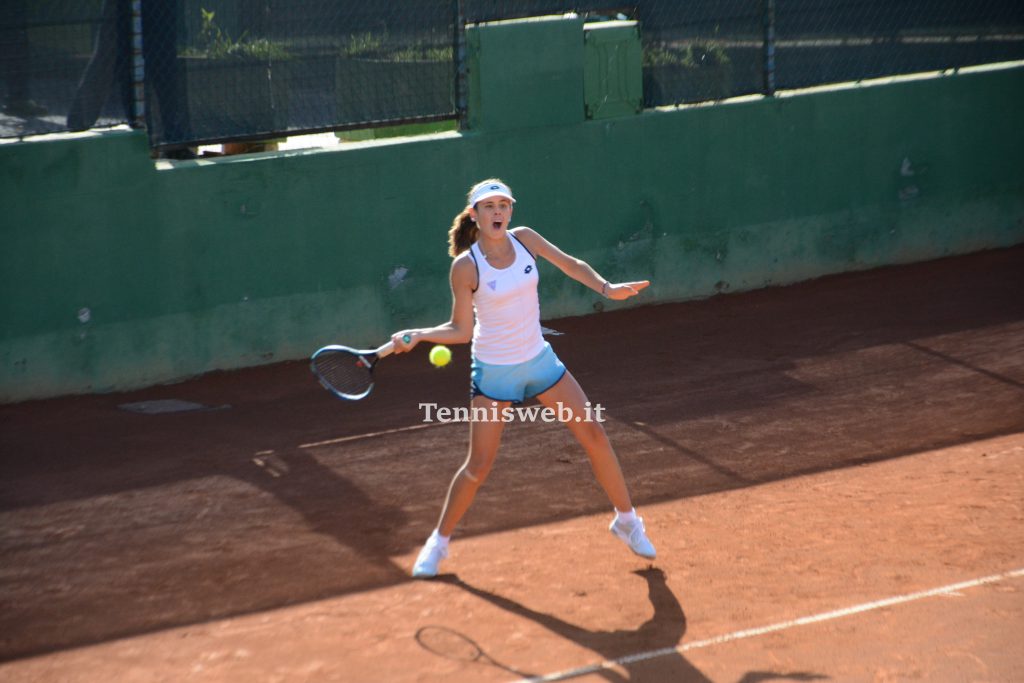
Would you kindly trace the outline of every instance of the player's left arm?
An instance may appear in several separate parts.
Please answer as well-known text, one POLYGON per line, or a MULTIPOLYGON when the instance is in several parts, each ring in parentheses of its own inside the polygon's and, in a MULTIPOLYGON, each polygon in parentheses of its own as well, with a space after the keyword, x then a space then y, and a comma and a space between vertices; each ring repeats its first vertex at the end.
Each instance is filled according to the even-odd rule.
POLYGON ((622 300, 636 295, 651 284, 648 280, 617 283, 609 282, 584 261, 565 253, 534 230, 527 227, 518 227, 512 232, 533 255, 545 258, 569 277, 578 281, 589 288, 611 299, 622 300))

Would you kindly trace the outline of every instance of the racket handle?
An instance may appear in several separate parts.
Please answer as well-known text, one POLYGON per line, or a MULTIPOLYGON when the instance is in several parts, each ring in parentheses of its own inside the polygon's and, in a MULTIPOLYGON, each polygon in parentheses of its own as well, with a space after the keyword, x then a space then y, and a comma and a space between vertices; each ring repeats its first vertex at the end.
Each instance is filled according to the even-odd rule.
MULTIPOLYGON (((391 355, 394 351, 394 343, 390 341, 375 350, 376 355, 381 358, 391 355)), ((404 335, 402 340, 409 344, 412 338, 408 335, 404 335)))

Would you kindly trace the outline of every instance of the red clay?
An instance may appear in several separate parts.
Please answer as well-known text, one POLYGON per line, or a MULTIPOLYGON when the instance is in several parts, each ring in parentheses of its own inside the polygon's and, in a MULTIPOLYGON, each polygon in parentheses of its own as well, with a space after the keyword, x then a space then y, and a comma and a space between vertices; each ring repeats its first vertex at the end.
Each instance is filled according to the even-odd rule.
MULTIPOLYGON (((501 680, 568 669, 1024 566, 1024 247, 936 262, 840 276, 792 287, 547 322, 563 334, 550 341, 592 398, 608 410, 607 427, 660 556, 653 566, 629 555, 606 531, 609 509, 579 449, 560 425, 511 424, 495 470, 460 529, 441 582, 410 582, 408 565, 435 521, 447 483, 466 450, 465 425, 444 425, 346 441, 341 438, 421 424, 420 402, 465 406, 468 384, 466 347, 444 371, 429 367, 425 351, 381 362, 376 392, 362 403, 342 403, 322 390, 298 361, 123 394, 66 398, 0 407, 0 554, 0 655, 4 680, 501 680), (496 663, 467 662, 433 653, 423 645, 423 632, 457 632, 476 642, 496 663), (127 414, 120 403, 175 397, 225 409, 164 415, 127 414)), ((940 599, 838 622, 610 669, 581 680, 896 680, 1020 680, 1024 656, 1008 636, 1024 627, 1020 579, 971 591, 951 614, 940 599)))

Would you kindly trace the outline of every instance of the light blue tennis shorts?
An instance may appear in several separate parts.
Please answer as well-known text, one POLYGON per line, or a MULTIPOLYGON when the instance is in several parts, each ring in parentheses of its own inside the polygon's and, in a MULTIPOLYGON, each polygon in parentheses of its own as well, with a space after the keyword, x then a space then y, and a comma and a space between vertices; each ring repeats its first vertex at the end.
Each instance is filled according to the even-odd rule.
POLYGON ((530 360, 518 364, 504 365, 486 364, 473 357, 471 367, 471 397, 482 396, 499 401, 509 401, 518 403, 542 393, 553 387, 564 376, 566 369, 553 350, 549 343, 545 342, 543 350, 530 360))

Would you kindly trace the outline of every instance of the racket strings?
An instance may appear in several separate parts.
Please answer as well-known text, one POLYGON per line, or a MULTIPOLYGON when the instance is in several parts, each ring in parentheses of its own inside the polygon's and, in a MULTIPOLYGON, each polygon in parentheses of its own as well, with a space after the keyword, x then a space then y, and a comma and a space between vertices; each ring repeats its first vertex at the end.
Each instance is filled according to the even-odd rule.
POLYGON ((359 396, 366 393, 373 385, 372 375, 367 361, 357 354, 345 351, 335 351, 318 355, 314 360, 314 367, 318 376, 335 391, 346 396, 359 396))

